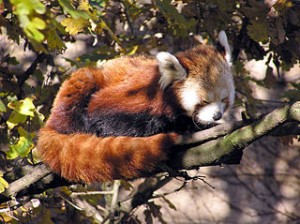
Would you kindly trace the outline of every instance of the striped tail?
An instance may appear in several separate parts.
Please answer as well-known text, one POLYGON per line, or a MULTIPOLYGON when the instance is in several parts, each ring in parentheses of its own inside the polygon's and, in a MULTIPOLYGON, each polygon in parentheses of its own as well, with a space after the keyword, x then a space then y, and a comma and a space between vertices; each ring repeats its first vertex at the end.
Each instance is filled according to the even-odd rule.
POLYGON ((166 159, 168 151, 175 143, 178 138, 178 134, 159 134, 148 137, 129 137, 125 136, 113 137, 99 137, 89 134, 60 134, 55 130, 46 126, 39 131, 39 139, 37 147, 43 161, 46 164, 55 172, 60 174, 65 178, 72 181, 81 181, 88 183, 99 181, 107 181, 115 179, 131 179, 139 177, 144 173, 148 173, 153 170, 156 164, 166 159))

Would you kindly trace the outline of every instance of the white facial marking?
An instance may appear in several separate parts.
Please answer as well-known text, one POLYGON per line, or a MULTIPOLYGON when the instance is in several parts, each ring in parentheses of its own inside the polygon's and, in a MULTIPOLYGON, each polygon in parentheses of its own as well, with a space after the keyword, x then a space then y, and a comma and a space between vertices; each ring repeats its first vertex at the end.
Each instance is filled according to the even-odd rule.
POLYGON ((181 95, 181 103, 183 107, 188 113, 188 115, 192 116, 193 112, 194 112, 196 105, 200 103, 200 98, 197 93, 194 89, 185 88, 182 92, 181 95))
POLYGON ((215 122, 214 116, 219 112, 222 116, 223 115, 225 106, 225 104, 221 102, 215 102, 217 103, 212 103, 207 105, 199 110, 196 116, 196 121, 200 123, 205 123, 203 124, 211 123, 215 122))

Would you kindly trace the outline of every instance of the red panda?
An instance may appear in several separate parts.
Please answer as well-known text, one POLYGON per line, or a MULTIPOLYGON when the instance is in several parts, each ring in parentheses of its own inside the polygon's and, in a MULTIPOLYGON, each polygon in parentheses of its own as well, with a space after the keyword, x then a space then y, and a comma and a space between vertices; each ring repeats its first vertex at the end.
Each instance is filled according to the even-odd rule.
MULTIPOLYGON (((219 41, 222 49, 218 50, 211 46, 203 45, 173 55, 166 52, 157 53, 156 58, 142 56, 124 57, 108 61, 99 68, 82 68, 73 73, 70 78, 63 83, 55 99, 50 116, 45 125, 39 132, 37 147, 43 162, 49 166, 53 171, 72 181, 82 181, 88 183, 96 181, 106 181, 116 179, 133 179, 153 170, 158 163, 166 160, 173 146, 188 143, 184 134, 194 132, 222 118, 224 111, 234 103, 234 86, 230 61, 230 50, 225 31, 219 33, 219 41)), ((190 143, 198 139, 189 139, 190 143)))

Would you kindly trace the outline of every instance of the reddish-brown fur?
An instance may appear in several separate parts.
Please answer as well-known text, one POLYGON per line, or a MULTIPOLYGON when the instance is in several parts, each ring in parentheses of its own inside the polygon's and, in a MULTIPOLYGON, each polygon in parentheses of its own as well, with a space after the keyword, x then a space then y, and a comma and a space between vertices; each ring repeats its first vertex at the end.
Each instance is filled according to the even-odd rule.
POLYGON ((107 63, 105 67, 101 69, 87 68, 80 69, 74 73, 62 86, 54 102, 53 109, 45 127, 40 130, 38 143, 37 147, 41 155, 42 160, 46 164, 53 170, 69 180, 76 181, 83 181, 87 183, 98 181, 104 181, 123 178, 130 179, 140 176, 143 172, 152 170, 155 164, 166 159, 167 149, 173 145, 177 135, 175 133, 171 134, 160 134, 148 137, 97 137, 91 134, 83 134, 79 133, 69 134, 60 134, 57 130, 64 131, 69 130, 71 126, 71 117, 76 104, 80 104, 83 97, 89 95, 93 89, 101 89, 97 92, 91 98, 89 106, 89 113, 99 110, 135 111, 140 112, 147 108, 154 114, 170 110, 167 105, 163 105, 162 91, 159 91, 157 66, 154 59, 140 58, 125 58, 117 59, 107 63))
POLYGON ((148 137, 107 137, 103 138, 88 134, 74 134, 68 135, 60 134, 51 128, 45 127, 40 132, 38 147, 44 162, 54 171, 66 178, 73 181, 83 181, 87 183, 98 181, 106 181, 116 179, 130 179, 138 177, 144 173, 152 170, 158 162, 166 159, 167 149, 175 142, 176 134, 159 134, 148 137))
MULTIPOLYGON (((180 135, 173 133, 162 133, 147 137, 127 137, 123 136, 111 137, 98 137, 92 134, 78 132, 74 134, 72 126, 74 115, 84 113, 91 114, 103 111, 135 112, 137 113, 146 111, 150 114, 164 114, 171 115, 178 106, 175 92, 180 89, 182 81, 175 82, 173 86, 174 92, 168 89, 163 91, 158 83, 160 76, 156 59, 144 57, 126 57, 108 61, 101 69, 84 68, 77 71, 63 84, 55 100, 51 114, 44 128, 40 129, 37 147, 44 163, 48 165, 51 169, 72 181, 82 181, 88 183, 96 181, 105 181, 115 179, 132 179, 140 176, 145 172, 149 172, 161 161, 165 160, 169 149, 175 144, 181 143, 180 135), (85 98, 89 99, 87 112, 82 107, 85 98)), ((189 74, 193 76, 201 75, 201 79, 212 79, 212 77, 205 78, 202 63, 211 63, 217 57, 223 57, 211 48, 200 47, 191 53, 187 52, 178 54, 178 59, 185 68, 198 66, 199 74, 189 74), (193 63, 197 59, 197 64, 193 63)))

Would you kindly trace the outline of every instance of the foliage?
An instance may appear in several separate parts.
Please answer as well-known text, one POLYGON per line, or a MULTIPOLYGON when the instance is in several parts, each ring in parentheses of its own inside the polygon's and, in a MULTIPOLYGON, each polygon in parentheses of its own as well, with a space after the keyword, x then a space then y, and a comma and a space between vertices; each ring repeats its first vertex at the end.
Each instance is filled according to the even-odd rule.
MULTIPOLYGON (((61 82, 72 68, 87 65, 92 65, 114 57, 139 53, 152 53, 162 50, 178 51, 194 45, 196 35, 201 35, 205 42, 215 42, 218 30, 226 30, 234 50, 236 81, 239 93, 237 100, 240 106, 244 106, 247 114, 251 117, 255 113, 254 106, 263 103, 258 99, 253 98, 251 87, 253 83, 269 88, 282 79, 282 74, 294 65, 299 63, 300 55, 300 6, 298 2, 289 0, 267 1, 250 1, 231 0, 227 1, 217 0, 182 1, 168 0, 139 1, 125 0, 119 1, 97 0, 54 0, 50 1, 38 0, 0 0, 0 23, 2 40, 9 44, 22 47, 25 52, 31 52, 30 60, 32 63, 25 65, 25 59, 16 54, 6 45, 0 45, 0 138, 1 152, 5 154, 5 167, 0 166, 4 173, 18 161, 23 161, 19 164, 35 163, 32 153, 36 137, 37 130, 43 125, 44 117, 48 116, 54 96, 61 82), (56 59, 67 50, 67 45, 81 38, 85 38, 91 45, 86 53, 74 58, 65 58, 68 66, 57 64, 56 59), (268 67, 265 80, 256 80, 250 77, 244 66, 245 60, 259 60, 267 57, 266 63, 268 67)), ((152 218, 157 218, 160 222, 164 222, 159 206, 152 202, 147 202, 144 214, 148 223, 154 222, 152 218)), ((284 101, 294 101, 299 100, 300 84, 295 82, 288 85, 289 90, 282 96, 284 101)), ((8 187, 8 176, 2 175, 0 171, 0 193, 8 187)), ((100 196, 86 199, 90 205, 97 205, 108 197, 100 196)), ((47 211, 44 215, 44 221, 48 220, 51 212, 63 212, 63 205, 61 210, 47 211)), ((166 205, 173 209, 177 209, 168 199, 164 198, 166 205)), ((132 210, 128 213, 133 221, 138 222, 132 210)), ((59 197, 61 201, 72 194, 61 191, 67 196, 59 197)), ((122 182, 123 187, 128 187, 129 183, 122 182)), ((24 209, 23 213, 29 215, 29 210, 24 209)), ((36 213, 40 212, 38 208, 33 208, 36 213)), ((47 193, 57 195, 57 191, 47 193)), ((71 190, 80 191, 80 187, 71 190)), ((106 214, 111 220, 115 218, 106 214)), ((89 218, 97 220, 96 216, 89 218)))

